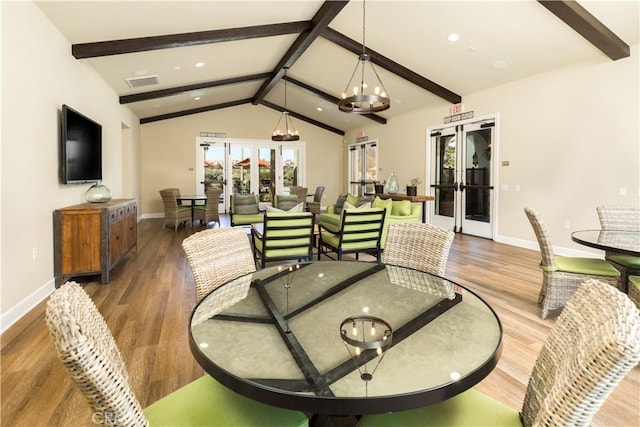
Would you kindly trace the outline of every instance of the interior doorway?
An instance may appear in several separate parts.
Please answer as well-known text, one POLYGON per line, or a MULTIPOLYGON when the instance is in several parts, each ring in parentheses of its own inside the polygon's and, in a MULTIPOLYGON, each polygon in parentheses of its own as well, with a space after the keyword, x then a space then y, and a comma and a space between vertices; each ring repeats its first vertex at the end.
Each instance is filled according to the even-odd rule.
POLYGON ((431 205, 431 215, 432 223, 453 231, 493 239, 494 229, 494 218, 495 196, 494 190, 496 153, 496 117, 492 116, 445 127, 429 129, 430 161, 431 166, 430 191, 435 200, 431 205))

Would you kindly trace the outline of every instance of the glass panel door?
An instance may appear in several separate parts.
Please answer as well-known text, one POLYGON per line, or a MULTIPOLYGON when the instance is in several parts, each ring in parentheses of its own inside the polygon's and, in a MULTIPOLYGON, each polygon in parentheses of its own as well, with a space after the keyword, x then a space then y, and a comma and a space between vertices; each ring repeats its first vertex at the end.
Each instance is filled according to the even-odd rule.
POLYGON ((256 167, 252 159, 254 150, 252 145, 247 145, 239 143, 233 143, 230 148, 231 180, 232 185, 231 194, 250 194, 252 191, 252 182, 254 182, 254 176, 258 176, 256 167))
POLYGON ((282 158, 282 192, 285 194, 289 194, 289 186, 304 186, 304 161, 303 163, 304 155, 302 146, 281 146, 282 158))
POLYGON ((196 189, 195 194, 206 194, 208 188, 215 186, 221 188, 222 192, 219 203, 219 212, 226 212, 226 186, 227 182, 226 177, 226 149, 227 145, 225 142, 208 139, 196 138, 196 165, 199 165, 196 169, 196 189))
POLYGON ((432 157, 434 165, 431 169, 432 173, 431 182, 432 195, 434 198, 433 206, 432 223, 449 230, 455 230, 456 220, 455 222, 456 198, 455 196, 458 186, 456 179, 457 149, 457 138, 456 127, 439 130, 431 134, 433 152, 432 157))
POLYGON ((494 179, 492 153, 495 146, 494 118, 463 124, 431 131, 431 157, 432 161, 431 194, 435 199, 432 205, 432 223, 450 230, 487 238, 493 238, 492 214, 494 202, 493 183, 494 179))
POLYGON ((349 192, 354 195, 363 195, 366 193, 375 193, 374 185, 377 180, 377 142, 370 141, 359 144, 354 144, 349 147, 349 192))
POLYGON ((258 162, 259 184, 259 202, 272 202, 272 198, 273 194, 276 194, 277 176, 276 172, 277 170, 277 149, 274 147, 260 147, 258 150, 258 162))

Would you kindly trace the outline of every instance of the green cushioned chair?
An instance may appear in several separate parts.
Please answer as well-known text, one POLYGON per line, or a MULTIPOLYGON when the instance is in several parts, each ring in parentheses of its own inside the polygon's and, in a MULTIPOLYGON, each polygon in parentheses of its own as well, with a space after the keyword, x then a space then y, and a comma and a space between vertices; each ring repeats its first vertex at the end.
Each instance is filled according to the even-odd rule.
POLYGON ((252 228, 253 253, 256 264, 264 268, 266 262, 275 261, 295 260, 300 261, 304 260, 311 261, 313 256, 313 246, 314 214, 310 212, 288 213, 266 212, 263 221, 262 232, 258 232, 255 228, 252 228))
POLYGON ((322 254, 328 256, 328 253, 333 252, 337 253, 337 259, 341 261, 343 254, 348 253, 355 253, 358 260, 359 253, 367 253, 375 256, 378 262, 380 262, 381 254, 381 238, 386 209, 370 208, 361 209, 356 208, 342 210, 339 230, 335 231, 320 223, 318 251, 318 260, 320 260, 322 254))
POLYGON ((554 256, 553 249, 545 224, 535 210, 530 208, 525 208, 525 213, 531 224, 539 244, 541 255, 540 267, 543 273, 543 281, 538 301, 543 304, 541 318, 545 319, 550 311, 562 308, 581 283, 588 279, 593 278, 609 284, 618 288, 620 280, 620 272, 603 259, 554 256))
POLYGON ((158 191, 160 194, 163 201, 164 211, 163 229, 167 226, 174 226, 175 231, 179 226, 188 222, 191 223, 192 213, 191 206, 178 205, 177 198, 180 194, 180 190, 177 188, 169 188, 158 191))
POLYGON ((358 427, 406 427, 489 426, 493 427, 510 426, 588 426, 608 396, 629 371, 633 370, 640 359, 640 313, 624 294, 608 284, 589 279, 575 291, 557 320, 539 354, 529 380, 521 411, 509 407, 473 389, 439 403, 418 409, 378 415, 364 415, 358 423, 358 427))
MULTIPOLYGON (((640 208, 632 206, 620 205, 605 205, 596 208, 601 227, 604 230, 640 231, 640 208)), ((621 274, 621 290, 625 291, 630 275, 640 275, 640 257, 625 255, 621 255, 618 253, 607 251, 604 258, 613 265, 621 274)))
POLYGON ((76 282, 69 282, 54 291, 48 302, 45 317, 58 355, 94 410, 94 416, 99 413, 106 424, 122 426, 180 426, 261 427, 306 426, 309 420, 303 413, 271 406, 252 400, 234 392, 207 375, 166 396, 143 410, 130 386, 126 366, 104 319, 86 292, 76 282))
POLYGON ((231 195, 230 212, 229 210, 231 226, 246 225, 250 225, 256 223, 261 223, 263 220, 263 214, 259 209, 258 196, 252 193, 248 195, 241 195, 235 194, 231 195))

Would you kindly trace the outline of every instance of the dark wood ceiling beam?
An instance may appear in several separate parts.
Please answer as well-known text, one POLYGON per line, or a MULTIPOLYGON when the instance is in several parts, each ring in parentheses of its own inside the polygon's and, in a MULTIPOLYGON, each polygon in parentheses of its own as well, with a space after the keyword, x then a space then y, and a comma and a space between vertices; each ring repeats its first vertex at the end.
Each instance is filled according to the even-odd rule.
POLYGON ((268 71, 267 73, 263 73, 237 77, 213 81, 189 85, 166 89, 151 91, 136 94, 120 96, 120 104, 127 104, 159 98, 171 96, 178 94, 192 92, 190 91, 205 89, 219 86, 235 84, 250 81, 266 79, 272 75, 268 71))
MULTIPOLYGON (((377 65, 384 68, 402 78, 454 104, 462 102, 462 97, 455 93, 420 75, 382 55, 366 47, 366 53, 369 55, 372 62, 377 65)), ((362 54, 362 44, 346 36, 331 28, 327 27, 322 35, 326 39, 348 50, 357 55, 362 54)))
POLYGON ((296 40, 284 55, 274 69, 271 78, 265 81, 254 97, 253 104, 256 105, 262 102, 264 98, 284 75, 284 69, 292 66, 309 47, 323 32, 329 24, 346 5, 348 1, 342 0, 340 1, 325 1, 318 11, 311 20, 311 27, 306 31, 301 33, 296 40))
POLYGON ((328 125, 308 117, 297 113, 287 108, 286 109, 275 104, 263 100, 260 104, 268 107, 280 112, 288 111, 289 115, 298 119, 304 121, 313 125, 342 136, 344 136, 345 132, 341 130, 328 125))
POLYGON ((538 0, 539 3, 552 13, 613 60, 625 58, 630 56, 630 47, 612 31, 596 18, 582 6, 575 1, 569 0, 538 0))
POLYGON ((252 97, 244 99, 208 106, 192 109, 161 115, 148 117, 146 118, 140 119, 140 124, 144 124, 158 121, 176 118, 220 109, 251 103, 252 97))
MULTIPOLYGON (((318 89, 294 78, 288 75, 283 78, 287 81, 317 96, 338 106, 339 98, 318 89)), ((360 116, 373 120, 381 124, 387 124, 387 119, 383 117, 379 116, 375 114, 364 114, 360 116)))
POLYGON ((77 59, 88 58, 165 49, 241 40, 291 34, 298 34, 308 30, 312 25, 311 21, 294 22, 217 30, 135 38, 77 44, 72 45, 72 54, 77 59))

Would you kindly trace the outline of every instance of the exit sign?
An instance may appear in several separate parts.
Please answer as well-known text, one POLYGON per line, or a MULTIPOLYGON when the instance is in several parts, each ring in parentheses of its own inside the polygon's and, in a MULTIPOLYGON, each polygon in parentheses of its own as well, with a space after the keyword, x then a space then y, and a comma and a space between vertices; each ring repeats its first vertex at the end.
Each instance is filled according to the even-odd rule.
POLYGON ((460 103, 456 104, 455 103, 452 107, 451 105, 451 115, 455 115, 464 112, 464 104, 460 103))

